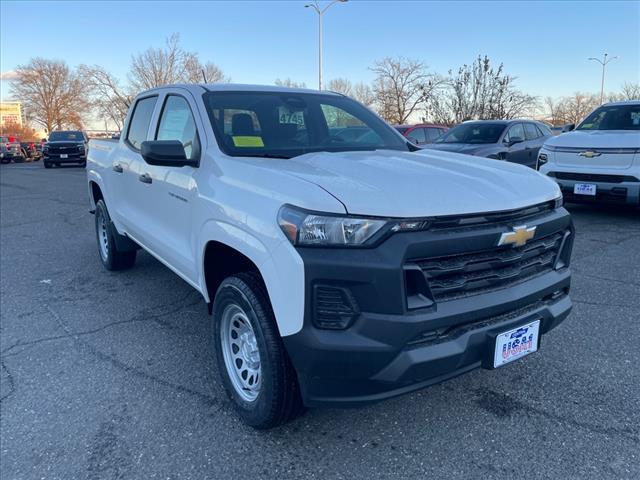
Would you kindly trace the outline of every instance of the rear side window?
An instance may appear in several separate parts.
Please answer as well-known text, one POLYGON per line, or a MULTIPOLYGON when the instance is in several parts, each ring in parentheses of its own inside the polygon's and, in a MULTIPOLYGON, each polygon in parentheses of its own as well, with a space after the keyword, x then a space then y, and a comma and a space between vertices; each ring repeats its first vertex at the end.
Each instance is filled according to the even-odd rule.
POLYGON ((426 128, 427 139, 430 143, 434 141, 442 135, 443 131, 442 129, 434 128, 426 128))
POLYGON ((525 123, 524 128, 527 140, 532 140, 538 138, 540 135, 538 130, 534 124, 529 123, 525 123))
POLYGON ((406 136, 412 143, 417 144, 422 144, 426 143, 425 130, 426 129, 420 128, 416 128, 409 132, 410 133, 406 136))
POLYGON ((156 140, 177 140, 181 142, 184 148, 187 159, 198 159, 200 152, 200 144, 194 117, 187 101, 184 97, 173 95, 169 95, 166 100, 161 115, 156 136, 156 140))
POLYGON ((136 149, 140 149, 142 141, 146 141, 151 119, 155 106, 157 100, 157 96, 140 99, 136 104, 130 122, 126 139, 131 146, 136 149))

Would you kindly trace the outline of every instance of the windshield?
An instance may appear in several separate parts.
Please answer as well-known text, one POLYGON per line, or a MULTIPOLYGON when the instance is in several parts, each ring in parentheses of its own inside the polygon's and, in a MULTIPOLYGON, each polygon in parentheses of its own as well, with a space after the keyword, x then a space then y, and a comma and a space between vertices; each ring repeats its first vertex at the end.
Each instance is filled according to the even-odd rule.
POLYGON ((410 150, 408 144, 388 125, 367 109, 355 101, 343 96, 305 93, 261 92, 209 92, 204 94, 204 100, 213 129, 221 149, 227 154, 233 156, 249 156, 291 158, 305 153, 325 151, 332 152, 373 150, 379 149, 410 150))
POLYGON ((449 130, 435 141, 435 143, 455 143, 482 144, 497 143, 506 126, 505 124, 493 123, 469 123, 467 124, 461 124, 449 130))
POLYGON ((577 128, 577 130, 640 130, 640 104, 634 105, 603 106, 597 109, 588 116, 577 128))
POLYGON ((49 141, 83 141, 84 139, 82 132, 78 131, 53 131, 49 136, 49 141))

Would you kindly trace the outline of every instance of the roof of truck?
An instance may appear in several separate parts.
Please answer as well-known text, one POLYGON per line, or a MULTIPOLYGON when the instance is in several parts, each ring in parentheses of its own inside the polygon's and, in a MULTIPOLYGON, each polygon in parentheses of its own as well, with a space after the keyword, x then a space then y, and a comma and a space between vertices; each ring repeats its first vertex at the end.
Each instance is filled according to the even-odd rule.
POLYGON ((174 84, 166 85, 147 90, 143 93, 175 87, 184 88, 194 93, 202 93, 201 89, 212 92, 265 92, 290 93, 304 93, 317 94, 319 93, 333 95, 342 95, 338 93, 330 91, 320 91, 311 89, 269 85, 236 84, 230 83, 200 83, 198 84, 174 84))

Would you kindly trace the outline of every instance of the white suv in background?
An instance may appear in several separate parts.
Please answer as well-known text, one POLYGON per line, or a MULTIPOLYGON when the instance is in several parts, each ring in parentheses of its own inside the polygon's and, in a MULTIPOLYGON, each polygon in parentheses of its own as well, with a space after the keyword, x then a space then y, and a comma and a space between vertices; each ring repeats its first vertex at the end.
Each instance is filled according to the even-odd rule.
POLYGON ((566 201, 592 201, 640 205, 640 100, 604 104, 593 111, 575 130, 547 140, 538 155, 538 168, 540 172, 555 179, 560 186, 566 201))

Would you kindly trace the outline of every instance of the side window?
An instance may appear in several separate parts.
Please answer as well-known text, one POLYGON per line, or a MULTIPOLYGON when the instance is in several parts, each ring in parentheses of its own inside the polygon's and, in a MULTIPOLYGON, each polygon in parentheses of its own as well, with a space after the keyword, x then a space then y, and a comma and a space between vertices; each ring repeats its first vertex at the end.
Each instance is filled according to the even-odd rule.
POLYGON ((409 132, 410 133, 406 136, 412 143, 417 144, 422 144, 426 143, 427 140, 425 134, 425 129, 423 128, 416 128, 409 132))
POLYGON ((169 95, 166 99, 161 115, 156 136, 156 140, 178 140, 184 145, 185 154, 188 159, 198 159, 200 152, 200 144, 194 119, 192 112, 186 99, 183 97, 175 95, 169 95))
POLYGON ((158 97, 154 96, 141 99, 136 103, 128 129, 126 140, 134 149, 140 149, 141 143, 146 140, 151 119, 156 103, 158 97))
POLYGON ((552 134, 551 130, 545 125, 538 124, 536 126, 540 132, 540 136, 551 136, 552 134))
POLYGON ((428 142, 432 142, 434 141, 442 135, 442 130, 437 128, 426 128, 427 138, 428 142))
POLYGON ((505 142, 509 142, 519 138, 522 142, 525 138, 524 130, 521 122, 510 127, 504 139, 505 142))
POLYGON ((530 123, 524 123, 524 128, 527 140, 532 140, 537 138, 540 136, 538 130, 534 124, 530 123))

